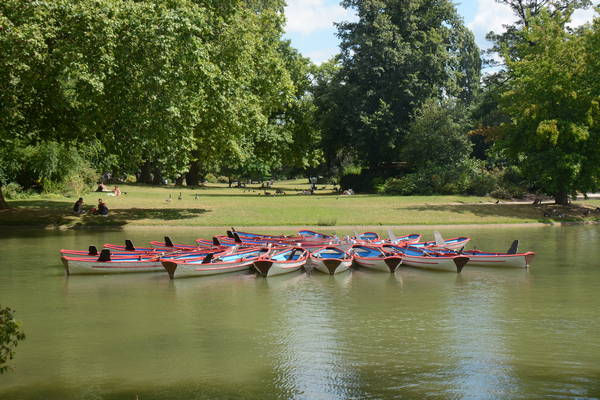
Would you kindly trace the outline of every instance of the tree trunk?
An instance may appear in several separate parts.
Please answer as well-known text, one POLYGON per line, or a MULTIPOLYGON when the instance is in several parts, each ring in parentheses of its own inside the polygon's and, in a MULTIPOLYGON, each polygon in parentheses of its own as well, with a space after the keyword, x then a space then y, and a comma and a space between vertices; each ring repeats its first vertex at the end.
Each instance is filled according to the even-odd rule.
POLYGON ((150 162, 146 162, 140 167, 141 169, 139 180, 142 183, 152 184, 151 164, 150 162))
POLYGON ((192 162, 191 162, 189 170, 186 174, 186 181, 188 186, 198 186, 200 177, 200 170, 199 163, 198 161, 194 161, 192 162))
POLYGON ((156 166, 153 170, 153 177, 152 184, 157 185, 162 185, 163 183, 162 171, 157 167, 156 166))
POLYGON ((555 200, 555 204, 564 205, 569 205, 569 197, 567 192, 559 192, 554 195, 555 200))
POLYGON ((10 208, 10 207, 6 201, 5 201, 2 190, 2 186, 0 184, 0 209, 6 209, 10 208))
POLYGON ((178 186, 183 186, 183 184, 185 177, 183 174, 175 179, 175 185, 178 186))

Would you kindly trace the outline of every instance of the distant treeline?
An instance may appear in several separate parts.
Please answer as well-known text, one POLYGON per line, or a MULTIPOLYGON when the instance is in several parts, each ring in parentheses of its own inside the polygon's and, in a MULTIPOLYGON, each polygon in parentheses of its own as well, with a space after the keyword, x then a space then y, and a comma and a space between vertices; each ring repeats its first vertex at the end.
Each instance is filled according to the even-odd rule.
POLYGON ((574 8, 590 6, 588 1, 501 0, 515 12, 515 22, 505 33, 488 35, 495 45, 491 53, 501 64, 482 77, 482 55, 450 0, 343 0, 342 6, 356 10, 357 21, 338 24, 342 52, 318 67, 283 40, 283 0, 66 0, 38 1, 4 0, 0 5, 0 189, 12 195, 20 190, 81 192, 107 171, 115 178, 159 184, 167 179, 178 184, 197 185, 208 177, 235 179, 324 175, 353 190, 394 194, 471 193, 511 197, 530 190, 548 193, 564 204, 574 192, 596 190, 600 173, 599 93, 600 21, 573 30, 567 27, 574 8))

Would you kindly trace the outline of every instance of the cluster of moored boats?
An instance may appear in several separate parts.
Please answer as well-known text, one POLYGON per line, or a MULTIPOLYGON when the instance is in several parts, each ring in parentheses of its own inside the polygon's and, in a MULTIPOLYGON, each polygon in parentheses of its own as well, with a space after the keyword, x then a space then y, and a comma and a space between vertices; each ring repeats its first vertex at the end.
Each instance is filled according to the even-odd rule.
POLYGON ((124 245, 106 244, 100 253, 94 245, 87 250, 61 250, 61 258, 67 274, 83 274, 166 271, 171 279, 178 277, 212 275, 254 269, 259 275, 272 276, 296 271, 302 268, 313 269, 332 275, 349 270, 353 264, 369 269, 393 273, 401 266, 460 273, 465 266, 486 266, 518 268, 527 268, 536 254, 532 252, 518 252, 518 240, 514 241, 506 253, 488 252, 464 249, 470 238, 460 237, 445 240, 436 232, 434 241, 421 242, 421 234, 413 234, 397 237, 390 231, 388 239, 384 239, 374 232, 364 232, 344 239, 308 230, 301 230, 294 236, 268 235, 236 231, 233 227, 226 235, 215 236, 212 240, 197 239, 195 245, 175 244, 166 236, 164 242, 154 241, 150 242, 151 247, 137 247, 127 239, 124 245))

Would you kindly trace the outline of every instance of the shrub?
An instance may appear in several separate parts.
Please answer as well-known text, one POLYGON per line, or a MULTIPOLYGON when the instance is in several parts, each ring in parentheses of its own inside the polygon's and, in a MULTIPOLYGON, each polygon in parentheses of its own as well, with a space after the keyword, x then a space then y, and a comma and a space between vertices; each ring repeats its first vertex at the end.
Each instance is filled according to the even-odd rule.
POLYGON ((488 195, 494 191, 498 188, 498 176, 489 171, 483 170, 474 171, 470 178, 469 186, 467 189, 466 193, 471 195, 480 196, 484 196, 488 195))
POLYGON ((124 180, 124 183, 131 184, 136 183, 137 181, 137 179, 135 175, 129 174, 128 176, 127 174, 124 180))
POLYGON ((214 174, 210 173, 208 173, 207 175, 206 173, 204 180, 209 183, 217 183, 218 181, 214 174))
POLYGON ((13 199, 11 200, 17 199, 23 196, 23 188, 19 184, 12 182, 7 184, 2 187, 3 194, 6 199, 13 199))
POLYGON ((226 176, 221 176, 217 177, 217 179, 218 184, 219 183, 223 183, 228 184, 229 182, 229 178, 226 176))
POLYGON ((99 176, 77 147, 62 144, 52 141, 29 146, 19 149, 19 157, 22 161, 22 166, 17 174, 17 182, 25 188, 29 188, 48 193, 74 193, 81 194, 90 189, 97 180, 99 176))
POLYGON ((360 175, 362 171, 362 169, 360 166, 354 165, 347 165, 343 167, 341 176, 350 175, 360 175))
POLYGON ((351 174, 345 175, 340 178, 340 185, 343 190, 351 189, 357 192, 367 193, 375 191, 374 177, 366 172, 359 174, 351 174))
POLYGON ((495 197, 494 198, 507 200, 512 198, 512 196, 510 192, 504 187, 499 187, 490 193, 491 197, 495 197))

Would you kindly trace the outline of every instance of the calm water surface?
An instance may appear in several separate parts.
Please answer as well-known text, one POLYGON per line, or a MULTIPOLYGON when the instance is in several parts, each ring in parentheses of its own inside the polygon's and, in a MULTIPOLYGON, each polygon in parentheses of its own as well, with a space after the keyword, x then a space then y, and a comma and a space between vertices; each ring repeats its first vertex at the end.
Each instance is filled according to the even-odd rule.
MULTIPOLYGON (((538 252, 531 270, 508 270, 465 267, 462 274, 428 272, 405 268, 395 274, 356 270, 333 277, 317 273, 296 273, 268 279, 242 274, 192 278, 170 281, 165 273, 135 274, 115 276, 65 276, 58 255, 59 248, 80 248, 129 238, 139 243, 163 237, 160 229, 99 232, 0 231, 0 304, 14 307, 28 337, 18 347, 13 372, 0 376, 0 399, 202 399, 413 399, 523 399, 600 398, 600 226, 592 226, 446 230, 444 236, 468 234, 477 248, 505 251, 513 238, 521 239, 522 248, 538 252)), ((180 243, 216 232, 188 229, 169 232, 180 243)))

